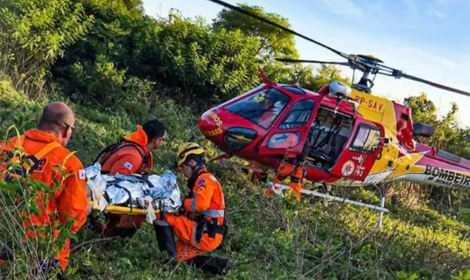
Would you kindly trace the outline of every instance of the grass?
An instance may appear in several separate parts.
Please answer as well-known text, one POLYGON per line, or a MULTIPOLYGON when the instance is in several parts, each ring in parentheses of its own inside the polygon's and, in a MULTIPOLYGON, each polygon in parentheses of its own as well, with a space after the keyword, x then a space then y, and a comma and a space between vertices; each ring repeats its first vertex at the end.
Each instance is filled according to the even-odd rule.
MULTIPOLYGON (((253 185, 235 170, 221 169, 213 163, 210 168, 223 185, 228 208, 227 218, 230 229, 227 246, 213 254, 229 257, 233 264, 233 270, 224 278, 229 279, 405 279, 414 274, 420 279, 448 279, 469 267, 470 249, 469 226, 423 205, 409 209, 389 205, 393 212, 385 215, 383 228, 375 229, 379 213, 360 208, 332 203, 326 208, 314 198, 304 197, 300 204, 294 205, 280 198, 268 199, 262 198, 263 187, 253 185)), ((135 237, 129 241, 96 239, 87 225, 83 228, 72 250, 71 279, 206 279, 210 276, 189 268, 184 262, 171 270, 154 262, 163 255, 158 250, 152 226, 145 224, 135 237)), ((143 123, 146 119, 137 117, 130 111, 103 112, 97 109, 72 104, 77 116, 77 128, 70 144, 70 149, 75 151, 85 165, 89 165, 101 149, 133 130, 137 123, 143 123)), ((156 172, 160 172, 173 163, 174 154, 179 144, 188 139, 195 132, 196 119, 187 108, 182 107, 169 100, 161 100, 151 106, 139 106, 139 116, 159 117, 168 125, 170 140, 156 154, 156 172)), ((14 90, 6 78, 0 81, 0 132, 3 136, 10 125, 15 124, 22 131, 35 126, 35 122, 47 100, 31 100, 23 94, 14 90)), ((373 193, 363 190, 349 192, 365 200, 378 200, 373 193)), ((216 149, 208 143, 203 142, 211 157, 217 154, 216 149)), ((60 94, 52 94, 55 100, 62 100, 60 94)), ((185 189, 185 185, 181 180, 180 187, 185 189)))

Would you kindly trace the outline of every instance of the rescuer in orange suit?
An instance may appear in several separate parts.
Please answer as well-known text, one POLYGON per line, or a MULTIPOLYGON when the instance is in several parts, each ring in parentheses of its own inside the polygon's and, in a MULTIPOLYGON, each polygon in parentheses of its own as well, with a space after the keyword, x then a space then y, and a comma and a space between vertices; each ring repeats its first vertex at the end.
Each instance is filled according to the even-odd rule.
MULTIPOLYGON (((27 227, 50 226, 58 222, 66 223, 69 217, 76 219, 71 225, 71 232, 75 234, 84 224, 91 209, 88 204, 85 170, 80 160, 65 147, 71 137, 75 120, 73 112, 65 103, 55 102, 45 106, 39 121, 38 128, 26 131, 24 135, 12 138, 7 145, 2 145, 1 151, 12 151, 15 146, 23 147, 28 155, 33 155, 46 161, 34 166, 30 174, 33 179, 41 181, 53 188, 55 179, 62 185, 54 194, 51 200, 47 201, 44 208, 42 202, 44 194, 39 195, 37 205, 40 211, 40 215, 31 214, 23 223, 27 227), (59 170, 59 165, 64 167, 65 173, 69 177, 63 178, 59 170), (57 210, 58 216, 55 220, 50 219, 57 210)), ((70 240, 67 239, 62 249, 56 253, 53 264, 60 264, 63 272, 68 267, 70 251, 70 240)), ((34 239, 37 235, 35 230, 25 230, 26 234, 34 239)), ((53 233, 56 237, 60 231, 54 229, 53 233)))
POLYGON ((166 249, 170 256, 170 262, 174 263, 187 260, 192 265, 215 274, 225 274, 228 269, 228 259, 209 256, 201 256, 201 254, 215 250, 221 245, 226 233, 224 195, 220 183, 207 169, 205 165, 205 150, 196 143, 191 142, 182 146, 177 153, 175 168, 180 169, 188 180, 189 193, 184 200, 184 204, 178 213, 170 213, 158 214, 154 224, 161 251, 166 249), (173 232, 179 238, 175 244, 173 232))
POLYGON ((250 168, 258 168, 258 165, 254 163, 248 163, 248 168, 241 168, 242 172, 245 172, 243 173, 247 174, 248 180, 255 184, 266 183, 267 181, 268 176, 266 173, 258 171, 251 170, 250 168))
MULTIPOLYGON (((302 187, 305 185, 307 172, 304 166, 310 150, 309 136, 306 141, 302 151, 299 155, 291 152, 287 152, 276 173, 272 180, 272 183, 280 184, 288 177, 290 177, 290 187, 287 191, 287 193, 294 192, 297 198, 297 201, 300 201, 302 187)), ((278 144, 279 145, 291 147, 295 145, 297 138, 294 134, 290 133, 287 139, 278 144)), ((276 195, 269 186, 265 190, 265 196, 270 197, 276 195)))
MULTIPOLYGON (((160 148, 167 139, 167 134, 165 125, 157 119, 147 121, 143 126, 138 125, 137 130, 124 137, 124 141, 110 149, 103 157, 100 162, 102 166, 102 173, 113 175, 118 173, 122 175, 139 174, 144 174, 148 171, 153 169, 153 157, 151 150, 160 148)), ((127 237, 132 237, 145 219, 145 215, 125 215, 108 213, 106 225, 101 224, 100 229, 105 237, 112 237, 116 236, 127 237)))

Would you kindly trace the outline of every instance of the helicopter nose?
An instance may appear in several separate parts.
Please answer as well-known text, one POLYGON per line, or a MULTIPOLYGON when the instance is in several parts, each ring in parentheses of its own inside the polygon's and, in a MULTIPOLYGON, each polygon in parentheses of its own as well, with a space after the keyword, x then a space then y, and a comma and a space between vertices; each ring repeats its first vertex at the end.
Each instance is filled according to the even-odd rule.
POLYGON ((198 119, 198 127, 202 134, 203 134, 207 137, 212 138, 222 134, 223 130, 222 129, 222 124, 223 124, 220 118, 217 113, 212 110, 210 110, 206 112, 198 119))

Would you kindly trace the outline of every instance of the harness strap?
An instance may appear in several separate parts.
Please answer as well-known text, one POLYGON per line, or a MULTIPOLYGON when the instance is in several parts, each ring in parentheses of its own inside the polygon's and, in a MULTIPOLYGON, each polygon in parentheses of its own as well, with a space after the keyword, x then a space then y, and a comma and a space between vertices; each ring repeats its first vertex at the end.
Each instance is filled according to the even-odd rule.
MULTIPOLYGON (((53 141, 55 142, 51 142, 46 145, 41 149, 35 153, 31 155, 29 155, 25 158, 30 160, 34 163, 33 164, 32 166, 27 166, 29 165, 25 162, 24 161, 21 165, 23 170, 22 171, 24 176, 24 172, 29 169, 33 170, 38 167, 37 166, 42 158, 45 156, 54 149, 60 147, 61 145, 60 143, 53 141)), ((22 136, 15 142, 20 146, 22 147, 24 143, 24 136, 22 136)))
POLYGON ((133 147, 137 149, 141 155, 143 160, 141 165, 139 169, 138 168, 138 173, 142 173, 145 169, 148 163, 149 157, 150 156, 146 155, 139 145, 136 144, 132 142, 128 142, 119 146, 115 151, 121 150, 122 149, 126 147, 133 147))
MULTIPOLYGON (((106 162, 111 156, 111 155, 120 150, 126 147, 133 147, 137 149, 141 155, 143 159, 142 164, 138 170, 138 173, 143 173, 148 163, 149 159, 149 155, 144 153, 140 146, 135 143, 129 141, 124 139, 122 139, 117 143, 115 143, 107 147, 102 151, 100 153, 94 161, 95 164, 102 155, 104 157, 100 160, 100 164, 103 166, 106 162)), ((108 172, 103 172, 103 174, 104 174, 108 172)))
POLYGON ((36 153, 33 156, 38 159, 40 159, 42 158, 54 149, 61 146, 61 144, 55 141, 48 144, 36 153))
MULTIPOLYGON (((10 173, 5 176, 4 180, 7 182, 11 182, 13 178, 26 177, 28 170, 32 171, 36 170, 39 164, 41 159, 54 149, 62 145, 54 141, 46 145, 41 149, 34 154, 25 157, 33 162, 33 166, 28 166, 24 161, 21 165, 21 168, 19 167, 14 168, 10 173)), ((16 142, 16 146, 23 147, 25 137, 23 136, 18 137, 16 142)), ((19 205, 21 197, 17 195, 16 201, 16 205, 19 205)), ((13 158, 9 157, 9 161, 13 158)), ((17 157, 16 159, 20 160, 17 157)))

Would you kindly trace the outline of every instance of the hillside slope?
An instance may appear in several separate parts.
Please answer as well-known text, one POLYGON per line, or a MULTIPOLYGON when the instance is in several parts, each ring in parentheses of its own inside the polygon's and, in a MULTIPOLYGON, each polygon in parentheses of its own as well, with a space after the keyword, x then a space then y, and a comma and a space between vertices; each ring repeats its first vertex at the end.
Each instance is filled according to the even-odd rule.
MULTIPOLYGON (((251 184, 234 170, 224 170, 212 165, 210 167, 222 183, 226 194, 227 212, 230 229, 228 245, 214 254, 230 257, 234 267, 225 279, 397 279, 397 275, 415 274, 421 277, 407 279, 446 279, 469 266, 470 240, 467 235, 470 227, 424 207, 413 210, 404 209, 403 205, 387 205, 393 211, 385 216, 383 229, 375 230, 379 214, 363 209, 332 203, 326 208, 312 198, 304 197, 300 205, 291 205, 280 198, 266 199, 262 197, 262 188, 251 184)), ((147 224, 130 242, 97 240, 86 226, 80 233, 80 237, 72 254, 72 266, 77 270, 71 279, 176 279, 207 279, 208 276, 194 270, 189 270, 184 262, 173 270, 154 264, 155 260, 160 257, 152 227, 147 224)), ((90 164, 96 154, 106 145, 134 128, 134 124, 124 112, 106 113, 88 107, 74 106, 77 116, 77 128, 70 144, 86 165, 90 164)), ((188 109, 175 105, 172 101, 162 100, 151 113, 168 123, 170 140, 161 151, 156 152, 159 173, 173 162, 173 154, 178 144, 188 139, 197 119, 190 114, 188 109)), ((13 89, 9 81, 5 78, 0 81, 0 132, 3 136, 8 125, 15 124, 21 129, 33 127, 42 107, 48 100, 34 101, 13 89), (13 119, 10 112, 15 112, 13 119)), ((378 200, 374 195, 364 190, 356 190, 349 195, 371 202, 378 200)), ((204 142, 211 155, 217 154, 211 145, 204 142)), ((63 100, 59 94, 54 100, 63 100)))

